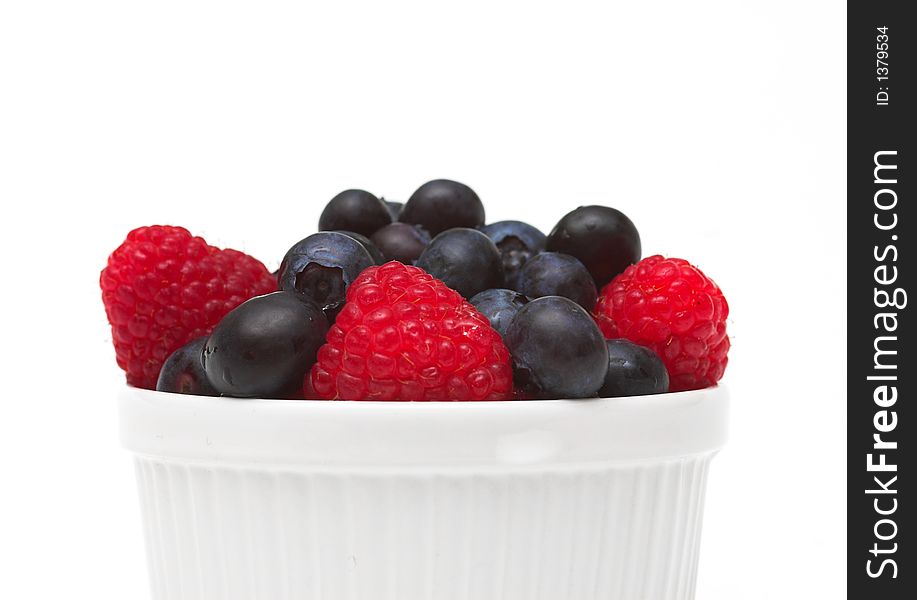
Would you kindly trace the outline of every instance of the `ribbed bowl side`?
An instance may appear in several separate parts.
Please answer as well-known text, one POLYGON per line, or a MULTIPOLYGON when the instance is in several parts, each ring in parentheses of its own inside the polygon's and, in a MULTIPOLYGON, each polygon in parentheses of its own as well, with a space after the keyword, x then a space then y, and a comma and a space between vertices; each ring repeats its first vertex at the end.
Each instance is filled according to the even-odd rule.
POLYGON ((694 595, 704 494, 711 453, 673 460, 564 469, 450 473, 370 472, 341 473, 191 464, 137 456, 136 462, 154 600, 689 600, 694 595))

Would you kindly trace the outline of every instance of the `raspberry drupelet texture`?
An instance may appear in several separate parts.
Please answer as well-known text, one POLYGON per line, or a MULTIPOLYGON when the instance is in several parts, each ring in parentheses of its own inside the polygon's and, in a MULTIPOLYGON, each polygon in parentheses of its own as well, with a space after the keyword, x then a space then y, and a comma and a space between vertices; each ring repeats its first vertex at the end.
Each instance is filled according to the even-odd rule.
POLYGON ((685 260, 656 255, 647 258, 629 267, 603 288, 594 311, 594 316, 607 339, 624 338, 653 350, 660 356, 669 371, 671 392, 703 388, 715 384, 724 374, 730 342, 726 329, 729 306, 718 286, 696 267, 685 260))
POLYGON ((346 303, 327 335, 327 342, 319 349, 317 362, 307 376, 304 387, 306 398, 353 400, 435 401, 442 400, 496 400, 511 399, 513 391, 510 356, 500 336, 480 313, 456 292, 419 268, 393 261, 381 266, 367 268, 348 289, 346 303))
POLYGON ((276 290, 276 281, 261 262, 243 253, 232 249, 222 250, 207 244, 202 238, 192 236, 185 228, 169 226, 147 226, 131 231, 124 242, 112 253, 100 277, 103 302, 111 328, 118 365, 126 372, 128 384, 154 390, 163 363, 171 353, 191 340, 207 334, 225 314, 249 298, 276 290))

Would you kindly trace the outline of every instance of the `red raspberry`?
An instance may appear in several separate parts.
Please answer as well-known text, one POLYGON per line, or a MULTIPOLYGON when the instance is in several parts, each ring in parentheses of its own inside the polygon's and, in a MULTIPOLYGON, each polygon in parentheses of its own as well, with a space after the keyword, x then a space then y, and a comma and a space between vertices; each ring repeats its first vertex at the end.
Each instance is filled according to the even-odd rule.
POLYGON ((392 261, 381 266, 366 268, 348 289, 347 301, 327 335, 327 343, 319 349, 317 361, 304 383, 306 397, 322 399, 425 401, 442 400, 503 400, 512 397, 512 373, 509 353, 498 334, 484 317, 455 291, 419 268, 392 261))
POLYGON ((717 382, 724 373, 730 341, 726 334, 727 303, 718 286, 697 268, 684 260, 655 255, 629 267, 603 288, 594 311, 595 318, 607 339, 623 338, 652 349, 661 357, 669 371, 671 392, 708 387, 717 382))
POLYGON ((172 352, 191 340, 207 334, 225 314, 249 298, 277 290, 276 282, 261 262, 241 252, 209 246, 201 237, 194 237, 184 228, 168 226, 150 226, 132 230, 124 242, 112 253, 100 277, 103 303, 111 326, 118 365, 125 370, 128 384, 154 390, 162 363, 172 352))

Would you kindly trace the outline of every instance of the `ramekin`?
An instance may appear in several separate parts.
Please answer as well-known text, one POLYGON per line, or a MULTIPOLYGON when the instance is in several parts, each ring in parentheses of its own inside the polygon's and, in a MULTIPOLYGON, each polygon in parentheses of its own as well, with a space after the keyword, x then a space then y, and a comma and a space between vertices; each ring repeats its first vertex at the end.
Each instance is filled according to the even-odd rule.
POLYGON ((179 395, 126 388, 119 399, 123 446, 134 452, 154 600, 686 600, 694 597, 705 488, 710 461, 727 437, 728 393, 722 386, 696 391, 626 398, 579 400, 431 403, 246 400, 179 395))

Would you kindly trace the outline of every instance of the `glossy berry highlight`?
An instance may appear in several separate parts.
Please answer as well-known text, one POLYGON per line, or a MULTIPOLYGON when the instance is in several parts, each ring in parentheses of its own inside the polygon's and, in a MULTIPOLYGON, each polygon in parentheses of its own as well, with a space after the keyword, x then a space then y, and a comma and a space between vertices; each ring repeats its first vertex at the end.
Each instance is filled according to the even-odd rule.
POLYGON ((355 189, 350 189, 340 193, 330 200, 321 214, 319 221, 319 231, 343 230, 355 232, 365 236, 369 236, 380 228, 393 221, 389 209, 383 201, 367 191, 355 189))
POLYGON ((328 326, 327 319, 319 308, 296 292, 280 291, 251 299, 230 312, 215 328, 205 343, 202 354, 202 364, 210 384, 223 395, 239 397, 279 397, 299 388, 304 375, 313 364, 319 347, 323 342, 328 326))
POLYGON ((613 339, 606 342, 609 355, 609 364, 604 383, 598 394, 603 397, 617 397, 666 393, 669 388, 669 376, 664 363, 654 351, 625 339, 613 339))
POLYGON ((602 333, 587 311, 571 300, 557 296, 547 296, 533 300, 521 308, 513 318, 503 339, 512 356, 516 384, 529 398, 586 398, 596 396, 604 381, 608 365, 608 351, 602 333))
POLYGON ((202 336, 186 344, 174 352, 167 358, 162 367, 156 385, 156 390, 175 393, 211 396, 218 396, 219 394, 209 381, 203 369, 202 362, 202 353, 207 337, 202 336))
POLYGON ((469 186, 459 182, 443 179, 429 181, 416 190, 402 208, 399 221, 421 226, 433 236, 451 228, 461 227, 474 228, 483 225, 485 221, 485 210, 480 198, 469 186))
POLYGON ((565 215, 549 234, 546 243, 546 250, 568 254, 580 260, 595 280, 596 286, 600 289, 630 265, 637 262, 641 256, 641 243, 639 234, 633 222, 622 212, 610 207, 602 206, 583 206, 565 215))

